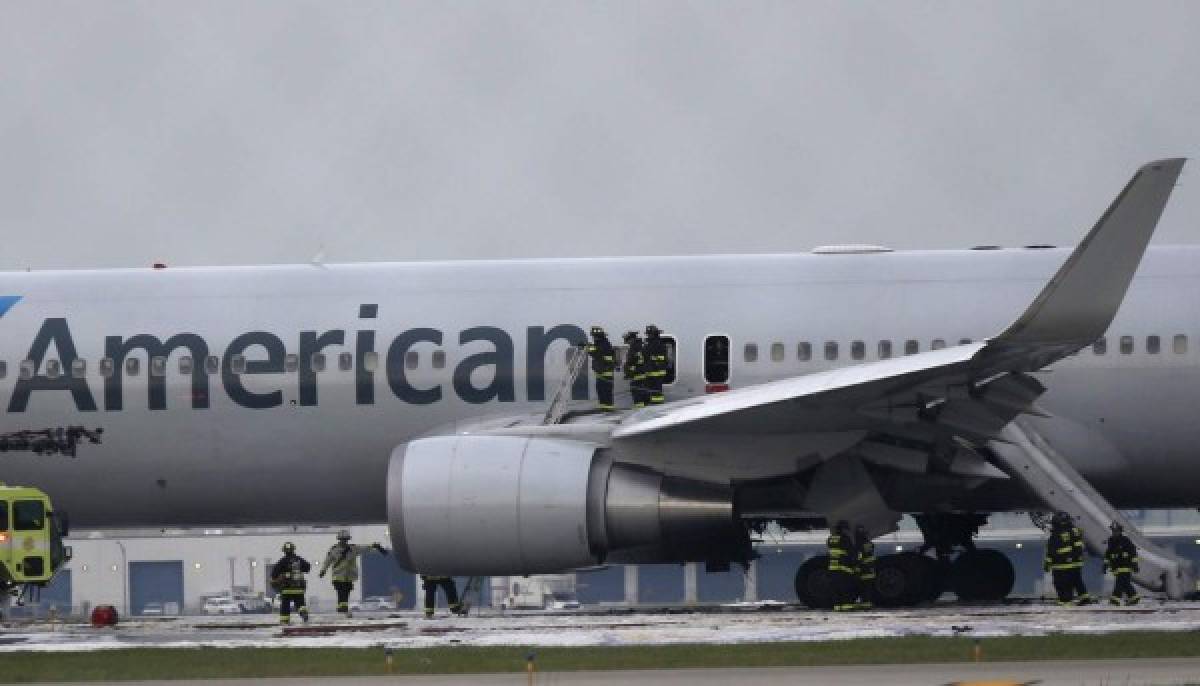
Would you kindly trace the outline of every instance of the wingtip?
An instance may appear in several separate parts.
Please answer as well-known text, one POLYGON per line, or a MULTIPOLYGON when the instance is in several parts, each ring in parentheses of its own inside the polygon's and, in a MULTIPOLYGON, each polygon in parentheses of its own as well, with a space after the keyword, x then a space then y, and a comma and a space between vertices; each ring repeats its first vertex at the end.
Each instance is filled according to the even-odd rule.
POLYGON ((1189 159, 1185 157, 1180 157, 1176 158, 1165 158, 1147 163, 1141 167, 1141 171, 1178 171, 1189 159))

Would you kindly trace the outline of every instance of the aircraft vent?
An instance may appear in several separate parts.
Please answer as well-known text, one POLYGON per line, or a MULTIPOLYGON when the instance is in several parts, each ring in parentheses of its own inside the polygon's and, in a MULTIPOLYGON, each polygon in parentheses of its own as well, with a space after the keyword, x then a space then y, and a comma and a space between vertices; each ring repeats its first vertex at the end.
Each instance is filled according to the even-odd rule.
POLYGON ((812 254, 861 254, 884 253, 893 252, 893 249, 889 247, 874 245, 847 244, 849 245, 839 245, 821 246, 817 247, 812 250, 812 254))
POLYGON ((978 245, 972 247, 971 250, 983 251, 994 250, 998 250, 1003 249, 998 245, 978 245))

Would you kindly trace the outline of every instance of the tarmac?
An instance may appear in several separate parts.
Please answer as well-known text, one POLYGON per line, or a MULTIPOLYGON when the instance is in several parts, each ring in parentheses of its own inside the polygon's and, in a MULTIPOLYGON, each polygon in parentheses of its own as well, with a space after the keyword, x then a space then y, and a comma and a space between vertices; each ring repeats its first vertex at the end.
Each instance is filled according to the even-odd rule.
MULTIPOLYGON (((1200 659, 1154 659, 1142 660, 1055 661, 943 665, 935 664, 884 666, 625 671, 536 673, 532 680, 525 674, 381 677, 349 677, 271 680, 258 679, 144 682, 139 684, 162 684, 172 686, 251 686, 268 682, 315 686, 338 684, 342 686, 380 686, 400 684, 419 686, 451 686, 485 684, 521 686, 563 684, 585 685, 610 684, 644 684, 648 686, 774 686, 779 685, 864 686, 1008 686, 1016 684, 1046 686, 1123 686, 1200 684, 1200 659)), ((87 682, 89 686, 105 682, 87 682)))

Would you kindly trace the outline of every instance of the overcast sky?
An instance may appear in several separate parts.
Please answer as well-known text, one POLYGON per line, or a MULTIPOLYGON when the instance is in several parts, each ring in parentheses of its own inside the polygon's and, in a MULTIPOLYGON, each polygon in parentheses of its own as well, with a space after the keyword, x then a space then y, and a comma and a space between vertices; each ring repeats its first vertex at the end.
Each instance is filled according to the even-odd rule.
MULTIPOLYGON (((327 261, 799 251, 830 243, 879 243, 902 248, 1075 243, 1140 164, 1162 156, 1197 156, 1200 137, 1200 2, 544 2, 3 2, 0 12, 0 269, 303 262, 322 251, 327 261)), ((1156 242, 1197 242, 1200 237, 1200 170, 1191 169, 1171 203, 1156 242)))

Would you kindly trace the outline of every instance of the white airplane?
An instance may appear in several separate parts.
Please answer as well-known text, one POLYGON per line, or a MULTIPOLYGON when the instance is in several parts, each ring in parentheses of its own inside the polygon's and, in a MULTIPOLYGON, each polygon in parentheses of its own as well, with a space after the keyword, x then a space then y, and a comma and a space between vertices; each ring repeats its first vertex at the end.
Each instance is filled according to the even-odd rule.
MULTIPOLYGON (((1200 423, 1193 415, 1200 401, 1200 247, 1146 247, 1185 161, 1171 158, 1142 166, 1074 252, 1046 247, 904 252, 858 247, 783 255, 622 258, 0 273, 0 324, 1 480, 43 488, 82 527, 388 523, 400 565, 426 574, 493 575, 544 573, 624 561, 736 563, 752 559, 752 534, 772 520, 796 528, 847 519, 879 534, 893 529, 902 513, 917 515, 929 544, 950 567, 950 587, 966 598, 1000 598, 1012 588, 1013 567, 1001 554, 972 548, 972 527, 990 512, 1066 509, 1080 519, 1092 547, 1100 546, 1117 509, 1200 506, 1200 423), (560 384, 584 407, 590 388, 588 373, 567 379, 569 352, 595 323, 618 335, 649 323, 666 331, 674 356, 665 405, 605 414, 546 415, 560 384)), ((935 559, 911 553, 880 558, 880 591, 886 603, 910 604, 943 589, 935 559)), ((1150 551, 1139 581, 1178 596, 1191 589, 1190 569, 1164 551, 1150 551)), ((830 602, 819 560, 798 570, 797 590, 807 603, 830 602)))

